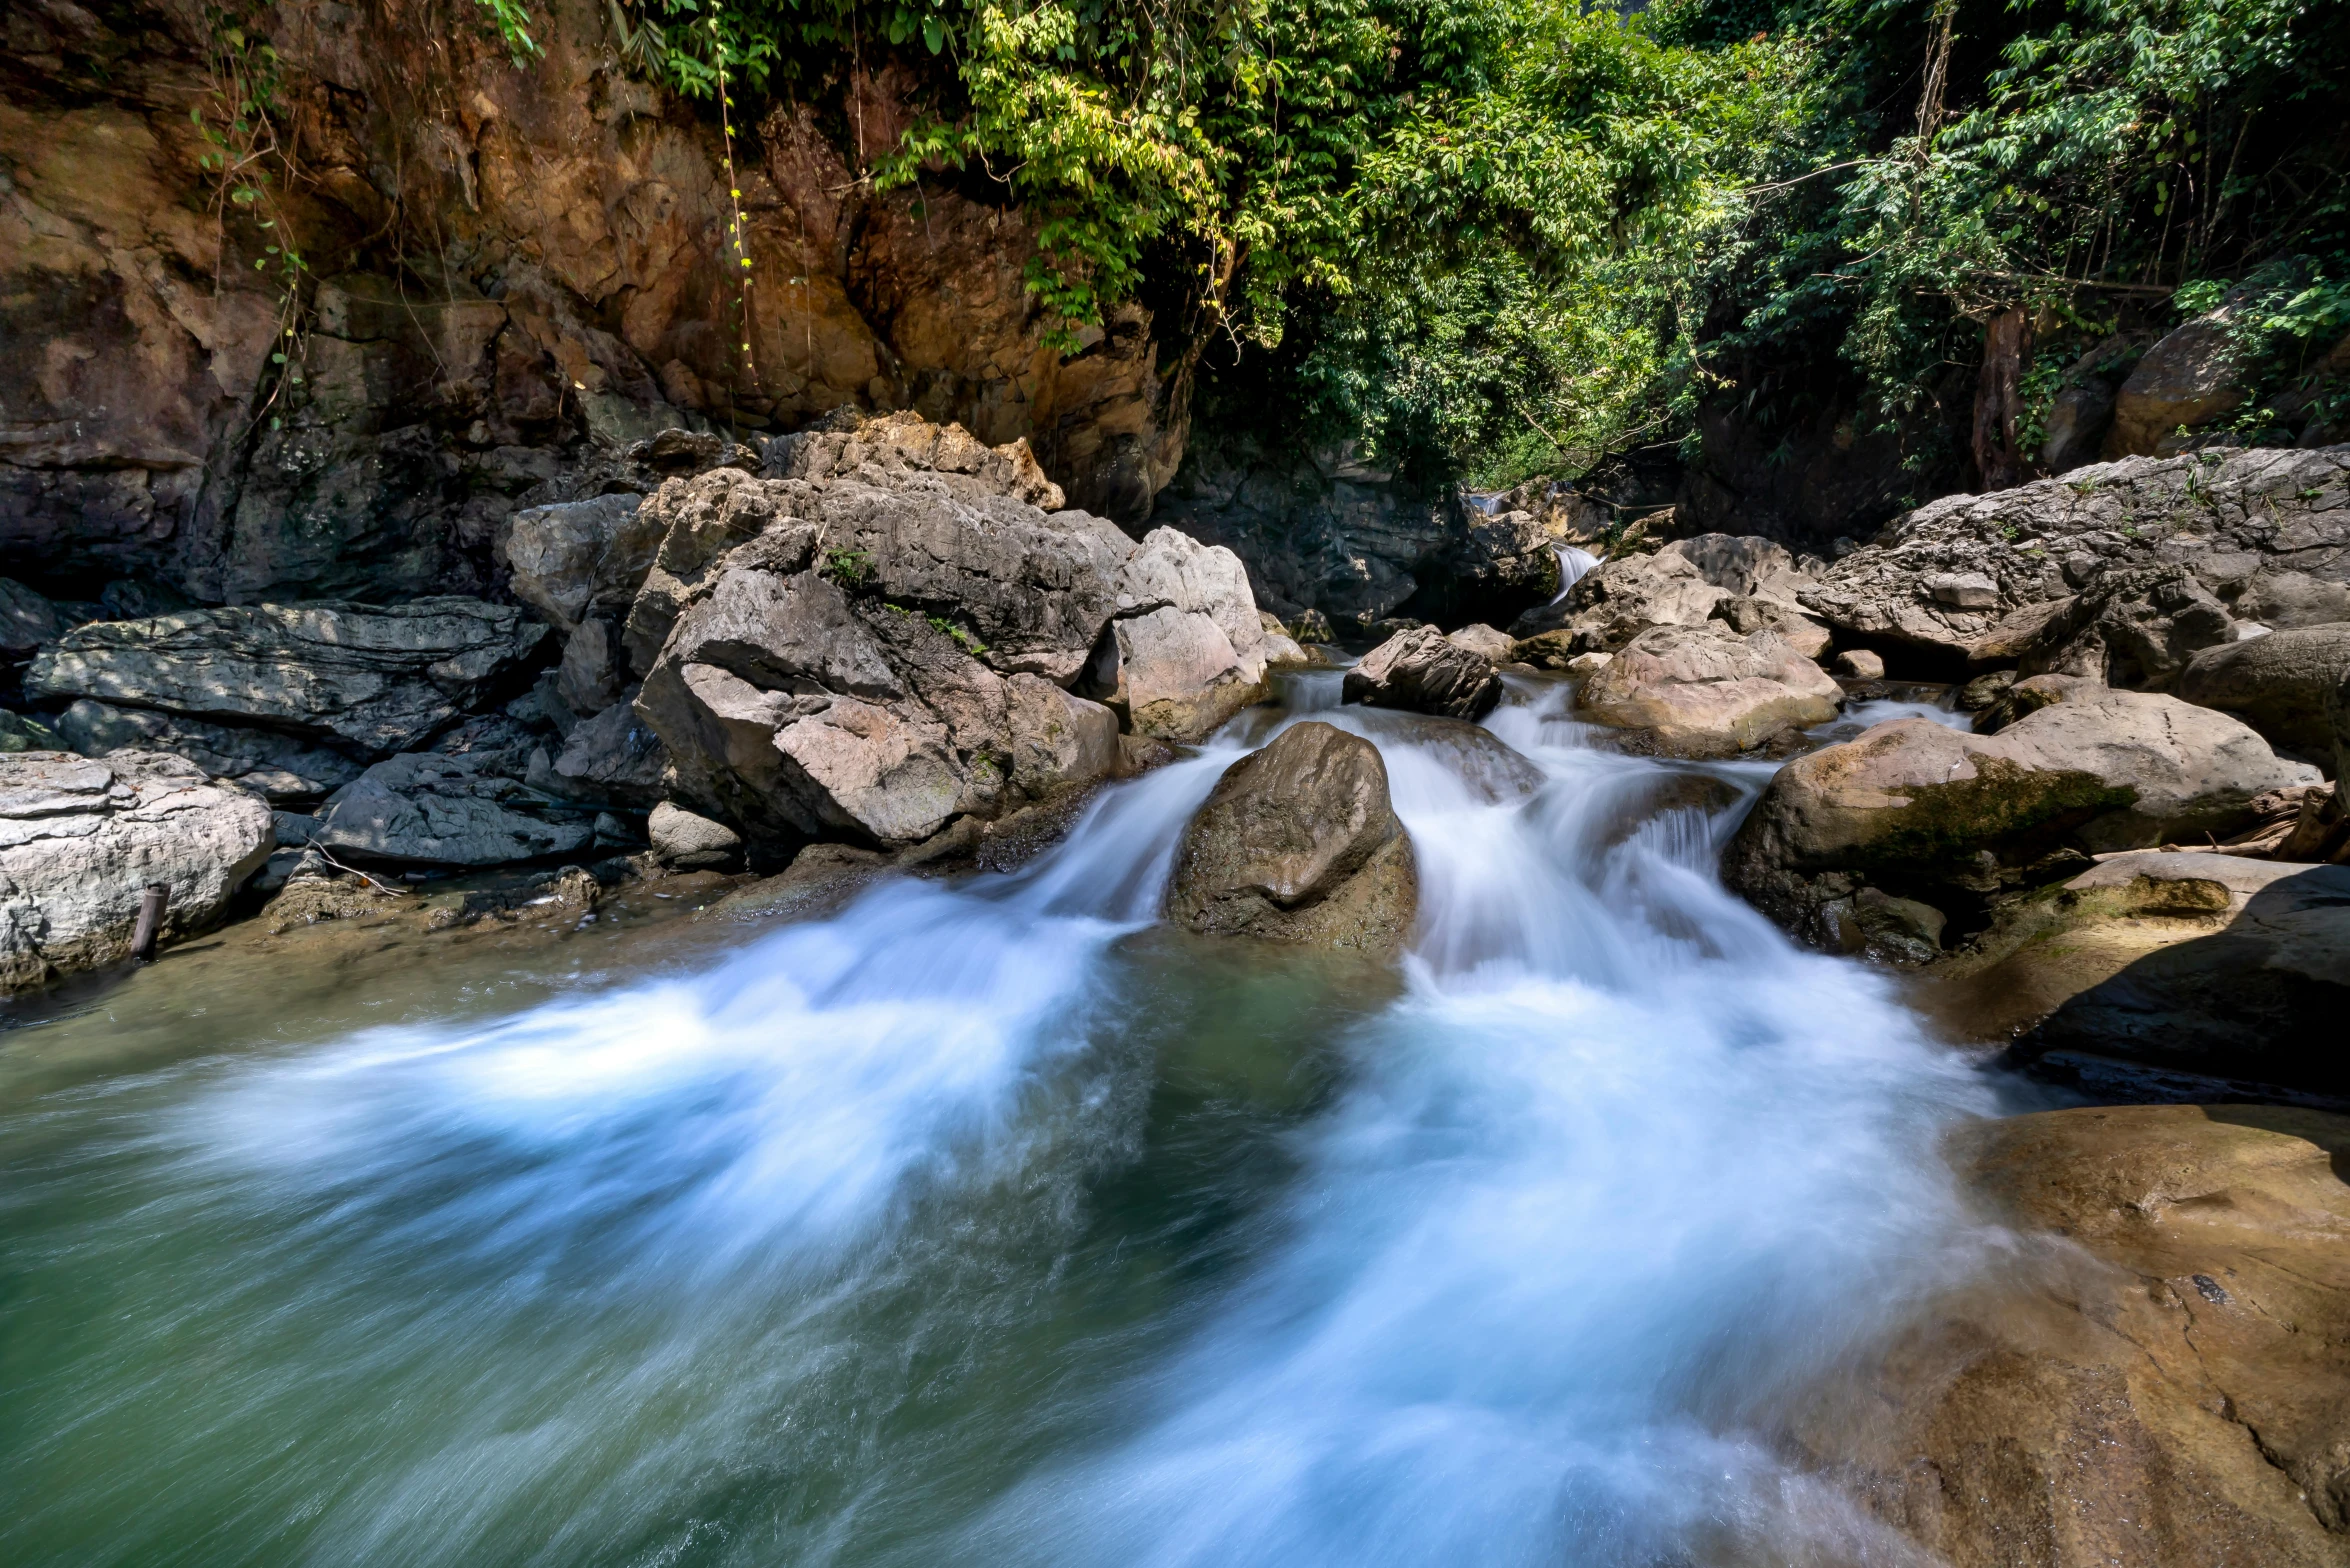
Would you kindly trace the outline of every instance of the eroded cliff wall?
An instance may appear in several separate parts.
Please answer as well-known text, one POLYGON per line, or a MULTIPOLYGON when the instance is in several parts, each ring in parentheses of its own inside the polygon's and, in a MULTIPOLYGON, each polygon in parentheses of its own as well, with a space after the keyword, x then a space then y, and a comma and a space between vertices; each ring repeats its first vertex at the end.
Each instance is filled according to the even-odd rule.
POLYGON ((582 457, 676 423, 739 431, 794 429, 845 403, 959 421, 990 445, 1025 436, 1074 504, 1138 523, 1182 457, 1190 362, 1130 306, 1063 353, 1022 285, 1035 225, 976 182, 876 192, 870 164, 902 130, 917 83, 894 62, 851 71, 797 103, 738 98, 733 186, 715 121, 623 67, 604 6, 565 0, 543 7, 545 57, 518 68, 481 34, 474 6, 449 0, 284 0, 235 18, 189 0, 19 0, 0 27, 0 546, 9 574, 73 597, 131 578, 212 602, 494 590, 504 519, 582 457), (751 268, 729 249, 737 189, 751 268), (229 170, 203 128, 229 129, 229 170), (248 176, 264 179, 260 200, 235 199, 248 176))

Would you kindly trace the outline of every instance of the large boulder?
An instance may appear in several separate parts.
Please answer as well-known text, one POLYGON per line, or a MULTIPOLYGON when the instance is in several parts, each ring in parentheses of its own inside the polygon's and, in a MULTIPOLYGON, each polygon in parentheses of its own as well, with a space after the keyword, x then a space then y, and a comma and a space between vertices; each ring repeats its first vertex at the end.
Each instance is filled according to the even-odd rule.
POLYGON ((2202 650, 2191 658, 2176 688, 2179 696, 2191 702, 2237 715, 2275 744, 2330 762, 2335 737, 2330 712, 2333 695, 2350 676, 2350 621, 2279 631, 2202 650))
POLYGON ((551 798, 527 785, 510 753, 491 752, 461 754, 401 753, 371 767, 323 811, 312 839, 320 846, 347 857, 448 867, 480 867, 578 852, 594 842, 594 813, 551 798))
POLYGON ((1324 723, 1307 721, 1285 730, 1273 742, 1229 767, 1183 834, 1167 899, 1170 920, 1198 932, 1384 953, 1400 947, 1416 910, 1417 884, 1410 843, 1391 806, 1385 765, 1372 743, 1324 723))
POLYGON ((681 800, 773 848, 804 838, 846 837, 889 847, 926 839, 958 815, 994 816, 1017 800, 1102 775, 1112 764, 1114 721, 1103 709, 1034 677, 999 674, 971 653, 968 633, 860 593, 812 568, 814 538, 788 522, 731 556, 705 595, 679 615, 635 708, 666 745, 681 800))
POLYGON ((503 548, 515 596, 567 632, 598 612, 608 618, 627 613, 664 540, 666 518, 659 510, 645 507, 639 494, 618 493, 527 509, 514 515, 503 548))
POLYGON ((232 785, 211 783, 191 762, 166 754, 123 752, 98 761, 65 752, 0 753, 0 991, 16 990, 128 955, 145 887, 157 883, 167 888, 164 934, 183 935, 218 919, 233 894, 267 859, 274 845, 272 813, 263 798, 232 785))
POLYGON ((277 802, 315 800, 357 779, 366 764, 335 748, 278 731, 205 722, 147 709, 118 707, 83 698, 71 705, 56 723, 68 747, 86 756, 103 757, 118 750, 165 751, 187 758, 211 777, 233 779, 277 802))
POLYGON ((1481 718, 1499 702, 1503 685, 1491 659, 1446 637, 1434 627, 1424 626, 1396 634, 1369 653, 1343 676, 1343 700, 1469 720, 1481 718))
POLYGON ((1171 528, 1154 529, 1121 565, 1113 583, 1116 618, 1104 634, 1078 688, 1122 714, 1132 732, 1178 740, 1200 740, 1241 709, 1265 698, 1270 665, 1302 656, 1292 640, 1265 627, 1238 557, 1226 548, 1205 545, 1171 528))
POLYGON ((1755 747, 1783 730, 1813 727, 1835 718, 1842 695, 1837 682, 1773 631, 1759 630, 1741 638, 1715 623, 1697 627, 1656 627, 1640 634, 1583 683, 1579 701, 1584 715, 1606 725, 1650 731, 1660 752, 1683 757, 1722 757, 1755 747))
POLYGON ((2192 432, 2240 406, 2249 393, 2243 357, 2236 341, 2237 319, 2249 302, 2239 296, 2167 333, 2145 352, 2118 388, 2101 455, 2109 459, 2158 454, 2178 450, 2180 429, 2192 432))
POLYGON ((2078 872, 2093 855, 2230 833, 2250 820, 2254 796, 2319 780, 2316 768, 2280 759, 2258 735, 2231 717, 2163 695, 2108 691, 2043 707, 1991 736, 1961 732, 1923 719, 1899 719, 1789 763, 1775 776, 1725 852, 1724 877, 1777 920, 1824 940, 1859 880, 1906 897, 1981 896, 2078 872))
POLYGON ((1925 1301, 1866 1367, 1838 1371, 1850 1398, 1821 1399, 1797 1440, 1865 1504, 1951 1568, 2097 1568, 2121 1563, 2167 1568, 2229 1563, 2336 1568, 2350 1523, 2350 1199, 2350 1118, 2285 1107, 2215 1104, 2082 1107, 1973 1124, 1954 1134, 1948 1150, 1965 1190, 2014 1236, 1997 1266, 1925 1301))
POLYGON ((197 609, 141 621, 91 623, 76 628, 38 654, 25 677, 27 691, 54 699, 86 698, 212 721, 250 723, 342 743, 363 754, 383 755, 421 745, 468 711, 502 698, 540 662, 547 627, 525 620, 520 610, 467 598, 441 596, 389 607, 330 602, 197 609))
POLYGON ((2350 581, 2350 447, 2321 449, 2209 450, 2166 459, 2130 458, 1985 495, 1944 497, 1896 518, 1867 545, 1824 570, 1818 586, 1799 590, 1800 601, 1844 636, 1921 664, 1953 670, 2015 662, 2041 643, 2074 596, 2095 589, 2106 573, 2180 567, 2235 617, 2244 599, 2290 573, 2307 586, 2350 581))

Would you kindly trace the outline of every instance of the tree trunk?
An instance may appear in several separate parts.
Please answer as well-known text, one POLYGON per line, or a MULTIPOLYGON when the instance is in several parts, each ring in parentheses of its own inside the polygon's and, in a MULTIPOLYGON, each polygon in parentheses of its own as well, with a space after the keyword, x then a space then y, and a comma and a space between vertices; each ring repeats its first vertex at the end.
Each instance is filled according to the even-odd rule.
POLYGON ((2028 315, 2019 306, 1998 315, 1989 324, 1974 410, 1973 452, 1980 475, 1981 490, 1986 493, 2013 487, 2026 477, 2030 458, 2019 450, 2017 427, 2022 413, 2020 383, 2023 361, 2029 352, 2031 335, 2028 315))

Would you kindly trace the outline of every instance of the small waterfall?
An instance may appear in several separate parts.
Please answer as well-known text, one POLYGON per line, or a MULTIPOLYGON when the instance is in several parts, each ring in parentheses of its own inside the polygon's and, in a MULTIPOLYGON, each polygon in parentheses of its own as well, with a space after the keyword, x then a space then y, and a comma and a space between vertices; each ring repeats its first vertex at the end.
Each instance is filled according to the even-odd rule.
MULTIPOLYGON (((1521 681, 1484 729, 1351 706, 1313 712, 1378 744, 1418 862, 1422 913, 1400 976, 1357 960, 1195 941, 1152 927, 1181 828, 1243 744, 1304 715, 1256 709, 1197 755, 1101 793, 1062 845, 1011 876, 881 882, 836 914, 751 937, 721 961, 580 990, 483 1025, 404 1025, 299 1047, 272 1040, 0 1113, 13 1160, 0 1231, 13 1270, 0 1335, 18 1350, 0 1449, 12 1560, 33 1568, 228 1562, 1229 1565, 1239 1568, 1897 1560, 1852 1507, 1784 1465, 1763 1430, 1779 1400, 1970 1256, 1935 1139, 1987 1095, 1958 1059, 1929 1045, 1885 978, 1796 948, 1714 880, 1712 859, 1766 770, 1664 763, 1589 747, 1556 682, 1521 681)), ((106 1028, 102 1010, 54 1029, 53 1051, 106 1028)), ((1302 683, 1304 704, 1330 701, 1335 672, 1302 683)))
POLYGON ((1560 587, 1550 603, 1555 604, 1563 600, 1576 582, 1601 563, 1599 558, 1576 546, 1562 544, 1553 547, 1559 564, 1560 576, 1560 587))

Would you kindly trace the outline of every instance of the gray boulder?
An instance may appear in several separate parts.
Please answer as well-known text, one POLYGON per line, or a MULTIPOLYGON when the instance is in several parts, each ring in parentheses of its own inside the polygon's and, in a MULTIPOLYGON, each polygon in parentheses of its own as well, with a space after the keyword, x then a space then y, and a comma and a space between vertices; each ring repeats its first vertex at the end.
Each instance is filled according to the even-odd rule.
POLYGON ((1345 673, 1342 690, 1346 701, 1472 720, 1481 718, 1498 703, 1503 685, 1490 659, 1460 646, 1432 627, 1421 627, 1392 636, 1345 673))
POLYGON ((1951 668, 2012 663, 2047 643, 2051 624, 2108 573, 2180 567, 2233 617, 2240 598, 2291 572, 2303 583, 2340 584, 2350 579, 2350 448, 2319 449, 2209 450, 2166 459, 2140 457, 2079 468, 2068 474, 1980 496, 1947 496, 1894 519, 1872 542, 1823 570, 1818 586, 1799 590, 1799 601, 1846 637, 1951 668), (1937 597, 1929 581, 1971 583, 1937 597), (1978 585, 1986 580, 1994 588, 1987 603, 1978 585))
POLYGON ((679 613, 707 584, 713 565, 729 551, 776 527, 808 494, 808 487, 764 483, 740 471, 726 467, 692 480, 671 479, 644 503, 640 516, 647 526, 661 529, 656 552, 627 614, 621 640, 627 664, 637 676, 649 672, 679 613))
POLYGON ((1168 918, 1190 931, 1385 953, 1400 947, 1416 910, 1417 884, 1410 843, 1392 808, 1384 763, 1371 743, 1324 723, 1306 722, 1288 728, 1269 745, 1232 764, 1184 832, 1167 898, 1168 918))
POLYGON ((504 697, 540 661, 547 627, 525 620, 517 608, 446 596, 391 607, 325 602, 193 610, 143 621, 90 623, 76 628, 36 657, 25 679, 28 692, 57 699, 86 698, 207 720, 254 723, 336 741, 377 756, 420 745, 468 711, 504 697))
POLYGON ((644 506, 642 496, 623 493, 533 508, 515 513, 503 544, 514 594, 567 633, 593 614, 612 618, 626 613, 650 569, 665 532, 663 514, 644 506))
POLYGON ((1266 628, 1238 557, 1228 549, 1204 545, 1175 529, 1154 529, 1120 566, 1113 584, 1116 618, 1102 637, 1078 687, 1119 714, 1134 733, 1187 741, 1202 739, 1238 711, 1266 697, 1271 664, 1302 660, 1302 650, 1282 633, 1266 628))
POLYGON ((58 729, 70 749, 92 758, 121 750, 169 752, 187 758, 211 777, 233 779, 275 801, 315 800, 359 778, 366 764, 328 746, 277 731, 210 723, 146 709, 116 707, 84 698, 72 704, 58 720, 58 729))
POLYGON ((575 726, 553 758, 542 749, 533 752, 524 780, 534 789, 560 801, 648 810, 661 798, 669 757, 656 732, 634 709, 634 688, 601 712, 575 726))
POLYGON ((2027 674, 2052 673, 2091 679, 2109 685, 2168 691, 2198 651, 2234 642, 2242 635, 2228 610, 2185 566, 2154 566, 2105 569, 2084 591, 2049 614, 2020 648, 2021 668, 2027 674))
POLYGON ((1614 727, 1648 730, 1662 753, 1686 757, 1723 757, 1753 748, 1782 730, 1813 727, 1835 718, 1843 694, 1834 679, 1772 631, 1762 630, 1742 638, 1713 623, 1696 627, 1656 627, 1640 634, 1586 680, 1579 695, 1580 707, 1589 718, 1614 727))
POLYGON ((2229 716, 2156 694, 2108 691, 2046 706, 1993 735, 1968 734, 1922 719, 1900 719, 1788 763, 1773 779, 1724 855, 1725 880, 1780 921, 1825 941, 1829 906, 1867 881, 1934 901, 1943 889, 1975 897, 2076 873, 2096 854, 2227 835, 2252 820, 2254 796, 2319 780, 2317 769, 2280 759, 2256 733, 2229 716))
POLYGON ((401 753, 371 767, 320 814, 313 842, 345 857, 440 866, 488 866, 580 851, 594 842, 594 813, 554 800, 516 776, 522 770, 509 752, 463 754, 401 753))
POLYGON ((267 860, 274 844, 270 807, 258 796, 230 784, 213 783, 184 758, 126 751, 100 761, 62 752, 0 753, 0 991, 13 991, 117 960, 129 952, 145 887, 159 883, 168 890, 164 934, 183 935, 217 920, 238 888, 267 860))
POLYGON ((741 865, 744 847, 742 838, 724 825, 665 801, 654 807, 646 824, 652 850, 658 859, 675 870, 734 870, 741 865))
MULTIPOLYGON (((681 614, 635 707, 667 746, 681 799, 763 843, 843 836, 890 847, 928 838, 958 814, 992 817, 1019 798, 1098 776, 1110 766, 1112 748, 1101 743, 1115 721, 1096 706, 1053 688, 1054 698, 991 669, 968 652, 964 635, 903 609, 858 596, 785 553, 722 571, 709 593, 681 614)), ((813 540, 793 531, 802 560, 813 540)))
POLYGON ((2183 700, 2236 715, 2274 743, 2306 756, 2330 760, 2335 740, 2331 709, 2334 694, 2350 675, 2350 621, 2281 631, 2209 648, 2194 654, 2176 688, 2183 700))

